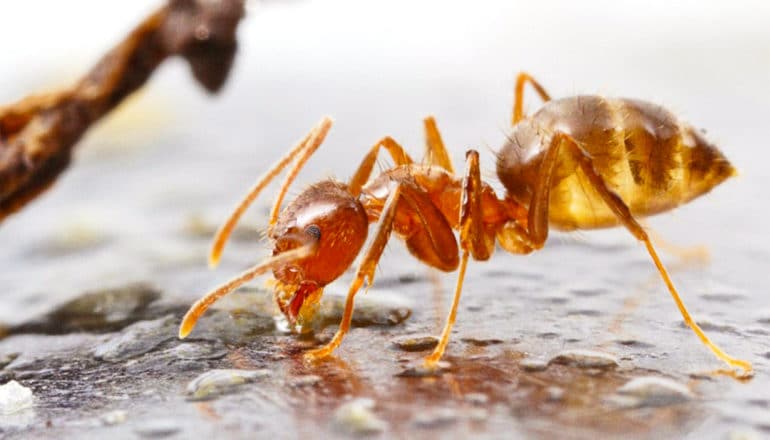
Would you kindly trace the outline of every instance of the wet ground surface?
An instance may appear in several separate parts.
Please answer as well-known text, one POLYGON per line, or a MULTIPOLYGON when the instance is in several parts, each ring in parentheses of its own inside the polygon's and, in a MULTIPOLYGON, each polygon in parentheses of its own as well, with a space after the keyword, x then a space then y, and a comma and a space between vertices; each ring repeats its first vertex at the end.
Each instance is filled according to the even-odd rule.
MULTIPOLYGON (((145 94, 86 140, 75 165, 48 195, 0 227, 0 300, 0 438, 214 438, 371 436, 413 438, 555 438, 762 438, 770 436, 770 302, 766 287, 770 242, 763 220, 768 209, 758 202, 769 182, 760 114, 766 115, 770 93, 759 87, 770 67, 754 63, 737 84, 724 84, 725 65, 746 66, 753 50, 767 51, 750 26, 718 39, 735 45, 707 45, 713 34, 677 41, 662 55, 647 40, 621 33, 601 43, 637 54, 623 66, 579 67, 567 76, 550 56, 516 41, 523 35, 491 18, 519 12, 503 9, 467 17, 469 29, 480 29, 488 18, 490 35, 510 43, 467 43, 441 26, 435 31, 457 45, 383 43, 375 37, 361 37, 371 54, 356 52, 361 64, 339 65, 352 54, 314 23, 333 16, 312 2, 254 8, 244 30, 244 49, 232 84, 218 101, 201 98, 182 69, 162 73, 145 94), (332 359, 311 364, 302 358, 303 351, 326 341, 333 335, 350 273, 328 288, 314 334, 300 336, 287 333, 261 280, 235 293, 207 314, 186 341, 175 338, 181 316, 199 295, 270 253, 260 236, 271 197, 260 198, 236 233, 217 272, 205 268, 210 235, 248 184, 325 113, 337 118, 328 141, 308 164, 297 187, 330 175, 349 176, 368 145, 384 134, 394 135, 419 157, 421 115, 435 113, 457 164, 467 146, 481 149, 487 178, 493 179, 491 148, 502 143, 513 72, 525 67, 535 72, 554 95, 612 90, 668 102, 714 134, 742 174, 699 201, 650 223, 667 240, 682 245, 706 245, 710 261, 687 260, 662 252, 686 303, 706 332, 730 354, 754 362, 755 378, 743 382, 714 372, 722 367, 685 326, 642 247, 621 230, 554 235, 543 251, 524 257, 497 252, 490 262, 471 263, 444 371, 428 378, 410 374, 436 342, 456 275, 434 273, 411 258, 400 242, 390 244, 380 265, 374 287, 358 299, 354 327, 332 359), (12 382, 33 391, 29 407, 6 414, 12 382), (292 42, 281 23, 309 26, 319 41, 292 42), (685 78, 673 74, 695 64, 704 74, 685 78), (453 57, 467 57, 474 66, 453 68, 453 57), (488 59, 470 56, 483 48, 493 52, 488 59), (314 51, 329 44, 328 61, 314 51), (436 57, 424 61, 419 54, 431 50, 436 57)), ((33 79, 4 74, 2 97, 40 87, 33 79)), ((691 32, 707 32, 709 14, 695 16, 691 32)), ((534 24, 548 22, 545 11, 529 10, 534 24)), ((597 51, 585 48, 566 56, 566 63, 597 51)), ((554 37, 541 43, 552 52, 566 40, 554 37)), ((585 47, 594 34, 574 38, 575 48, 585 47)), ((456 10, 451 25, 465 23, 456 10)))

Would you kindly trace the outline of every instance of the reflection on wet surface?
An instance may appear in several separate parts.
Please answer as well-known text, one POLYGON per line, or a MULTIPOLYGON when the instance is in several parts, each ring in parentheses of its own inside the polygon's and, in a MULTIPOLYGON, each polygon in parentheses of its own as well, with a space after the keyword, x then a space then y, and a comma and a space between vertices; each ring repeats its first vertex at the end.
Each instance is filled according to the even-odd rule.
MULTIPOLYGON (((332 359, 310 364, 301 354, 334 335, 351 272, 328 288, 312 332, 298 336, 286 332, 270 292, 256 281, 211 309, 185 342, 175 337, 182 314, 203 292, 268 255, 269 247, 262 238, 270 201, 269 195, 258 201, 236 231, 219 270, 205 269, 210 237, 243 190, 302 133, 308 124, 330 111, 338 121, 328 141, 303 171, 294 195, 303 185, 333 175, 345 179, 377 138, 391 133, 418 158, 422 140, 404 127, 418 127, 424 112, 435 112, 454 158, 471 145, 481 150, 483 167, 491 171, 492 150, 503 141, 513 71, 532 67, 510 60, 512 51, 496 53, 502 73, 493 80, 450 48, 452 64, 460 59, 474 70, 447 77, 456 64, 410 67, 395 80, 391 58, 377 66, 384 77, 379 89, 368 89, 372 76, 341 74, 348 66, 330 53, 328 66, 313 58, 313 72, 293 69, 281 57, 292 51, 259 54, 269 63, 244 48, 244 69, 220 101, 191 101, 182 93, 169 96, 174 116, 162 130, 133 127, 142 145, 125 145, 109 129, 87 141, 81 151, 91 151, 105 145, 111 154, 84 155, 49 194, 1 227, 0 386, 15 381, 33 392, 33 407, 4 415, 0 398, 0 438, 294 438, 368 435, 385 438, 761 438, 770 436, 770 305, 766 287, 766 263, 770 255, 764 218, 757 203, 768 186, 757 128, 768 113, 754 104, 770 102, 762 93, 767 88, 751 86, 750 94, 717 93, 742 118, 724 118, 724 108, 702 100, 723 83, 725 65, 701 40, 683 57, 668 55, 654 64, 645 56, 661 53, 659 46, 643 51, 640 64, 579 74, 578 68, 553 69, 540 74, 553 81, 553 93, 610 91, 684 101, 676 106, 707 120, 729 144, 724 151, 747 173, 696 202, 650 223, 663 225, 667 239, 684 245, 708 245, 711 263, 663 256, 696 321, 729 353, 752 360, 757 374, 750 381, 738 381, 715 373, 721 366, 683 324, 645 252, 624 230, 551 236, 544 250, 524 257, 498 252, 487 262, 471 262, 445 365, 436 375, 419 374, 421 359, 435 346, 457 275, 434 272, 414 260, 396 239, 390 243, 368 294, 359 294, 352 330, 332 359), (716 77, 679 82, 672 74, 689 71, 676 61, 695 56, 717 62, 716 77), (644 66, 670 66, 656 78, 644 66)), ((764 84, 767 75, 752 55, 746 84, 764 84)), ((260 48, 300 40, 264 35, 260 48)), ((308 66, 305 52, 294 53, 296 66, 308 66)), ((484 32, 498 41, 531 41, 484 32)), ((276 16, 252 16, 263 27, 276 16)), ((302 5, 283 18, 292 24, 302 5)), ((540 57, 563 59, 534 47, 540 57)), ((596 52, 592 39, 578 46, 596 52)), ((571 67, 585 64, 582 51, 571 67)), ((617 51, 633 42, 618 39, 617 51)))
MULTIPOLYGON (((717 376, 694 372, 677 353, 662 353, 662 345, 614 336, 598 351, 599 343, 573 337, 571 319, 586 320, 592 334, 602 333, 603 313, 556 316, 543 310, 539 325, 509 324, 501 317, 462 315, 442 372, 426 376, 409 374, 436 343, 427 310, 412 310, 413 299, 375 288, 359 302, 354 329, 333 358, 313 363, 302 358, 304 349, 319 345, 340 315, 342 297, 332 294, 323 299, 315 334, 300 336, 284 333, 276 323, 268 292, 260 288, 244 288, 206 316, 188 341, 177 341, 174 332, 185 307, 167 302, 161 309, 171 313, 160 317, 148 312, 161 294, 141 283, 86 293, 27 325, 18 325, 0 344, 2 379, 19 381, 35 393, 34 415, 23 412, 12 420, 0 419, 7 434, 30 432, 36 420, 50 420, 49 432, 74 433, 85 424, 94 435, 118 426, 145 437, 208 432, 301 435, 311 433, 402 436, 421 435, 493 435, 501 430, 530 436, 579 438, 599 434, 611 437, 681 436, 694 430, 717 411, 731 424, 767 430, 757 414, 768 409, 768 401, 746 389, 750 397, 739 398, 723 412, 702 403, 715 399, 710 394, 733 384, 717 376), (53 336, 45 323, 56 315, 64 326, 53 336), (732 410, 733 404, 755 408, 745 414, 732 410)), ((507 307, 511 316, 521 316, 521 300, 507 307)), ((479 292, 492 303, 509 301, 479 292)), ((406 286, 425 286, 419 277, 406 286)), ((731 328, 727 333, 740 338, 743 332, 731 328)), ((429 309, 435 306, 429 299, 422 304, 429 309)), ((666 332, 680 327, 669 324, 666 332)))

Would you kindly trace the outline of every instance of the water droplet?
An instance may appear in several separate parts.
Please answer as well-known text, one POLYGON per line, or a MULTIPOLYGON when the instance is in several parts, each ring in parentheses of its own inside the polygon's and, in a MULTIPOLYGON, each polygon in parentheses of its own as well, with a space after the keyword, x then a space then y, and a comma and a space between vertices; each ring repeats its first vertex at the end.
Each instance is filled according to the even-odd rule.
POLYGON ((11 381, 1 386, 0 387, 0 414, 5 415, 13 414, 32 407, 33 405, 33 393, 31 389, 23 386, 13 379, 11 381))
POLYGON ((201 374, 188 384, 186 391, 189 400, 207 400, 233 391, 238 387, 244 384, 255 381, 260 378, 266 377, 270 374, 268 370, 249 370, 227 369, 215 369, 201 374))
POLYGON ((459 418, 458 412, 451 408, 438 408, 419 412, 414 416, 413 421, 414 425, 421 428, 436 428, 457 422, 459 418))
POLYGON ((621 406, 646 407, 666 406, 685 402, 693 399, 695 397, 687 387, 670 379, 654 376, 645 376, 632 379, 617 390, 618 395, 629 398, 618 402, 621 406))
POLYGON ((549 364, 559 364, 583 368, 600 368, 605 369, 610 368, 614 368, 618 366, 618 361, 615 356, 605 353, 595 351, 574 349, 576 350, 566 350, 559 353, 549 360, 549 364))
POLYGON ((464 396, 464 400, 474 405, 483 405, 488 404, 489 398, 486 394, 482 393, 469 393, 464 396))
POLYGON ((417 334, 413 335, 408 335, 395 338, 390 341, 397 348, 401 350, 410 352, 430 350, 434 348, 438 343, 438 338, 434 336, 425 334, 417 334))
POLYGON ((321 376, 315 375, 305 375, 303 376, 299 376, 291 380, 290 385, 293 387, 306 387, 313 386, 319 383, 323 380, 321 376))
POLYGON ((542 371, 546 370, 548 366, 548 362, 541 359, 527 358, 520 361, 519 366, 525 371, 531 372, 542 371))
POLYGON ((554 402, 561 401, 564 397, 566 391, 562 388, 554 386, 548 386, 545 390, 547 396, 547 400, 554 402))
POLYGON ((372 434, 384 431, 387 427, 387 423, 376 416, 372 411, 375 407, 375 403, 372 399, 366 398, 357 398, 340 406, 334 413, 334 424, 337 429, 352 434, 357 435, 372 434))
POLYGON ((408 368, 397 374, 400 377, 428 377, 439 376, 450 368, 450 363, 444 361, 440 361, 432 367, 427 367, 422 364, 408 368))
POLYGON ((116 411, 111 411, 102 415, 99 419, 102 424, 107 426, 111 426, 118 425, 124 423, 127 419, 127 412, 124 410, 114 410, 116 411))

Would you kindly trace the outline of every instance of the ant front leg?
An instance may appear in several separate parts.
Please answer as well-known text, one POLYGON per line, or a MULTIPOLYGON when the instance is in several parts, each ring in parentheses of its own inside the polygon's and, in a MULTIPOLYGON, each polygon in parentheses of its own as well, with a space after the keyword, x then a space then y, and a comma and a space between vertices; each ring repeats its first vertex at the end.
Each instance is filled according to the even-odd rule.
POLYGON ((345 335, 349 331, 353 313, 355 296, 365 282, 367 283, 366 289, 372 285, 376 266, 389 239, 391 234, 398 204, 401 194, 401 187, 399 183, 388 197, 378 223, 375 235, 358 267, 355 278, 351 284, 348 292, 342 318, 338 329, 331 341, 322 347, 306 352, 305 356, 310 359, 319 359, 329 356, 341 343, 345 335))
POLYGON ((460 233, 460 244, 462 251, 460 267, 452 304, 438 344, 432 353, 424 359, 425 368, 434 368, 443 355, 449 340, 451 330, 455 321, 468 261, 469 254, 481 261, 489 259, 494 249, 494 237, 486 233, 482 219, 482 206, 481 201, 482 191, 478 152, 471 150, 466 153, 466 174, 463 180, 459 227, 460 233))
POLYGON ((529 82, 544 102, 552 100, 545 90, 535 79, 525 72, 521 72, 517 77, 515 89, 514 107, 512 121, 512 125, 516 125, 525 116, 523 110, 524 86, 526 82, 529 82))
POLYGON ((428 165, 435 165, 443 168, 453 175, 455 174, 451 159, 446 149, 439 131, 434 116, 429 116, 424 119, 424 126, 426 142, 426 160, 428 165))

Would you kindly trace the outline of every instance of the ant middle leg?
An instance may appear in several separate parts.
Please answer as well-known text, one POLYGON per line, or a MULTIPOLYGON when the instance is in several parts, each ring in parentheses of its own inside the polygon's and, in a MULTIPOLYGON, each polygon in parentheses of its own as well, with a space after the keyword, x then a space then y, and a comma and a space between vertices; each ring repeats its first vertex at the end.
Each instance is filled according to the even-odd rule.
POLYGON ((441 167, 453 174, 455 173, 451 159, 445 146, 435 120, 434 116, 428 116, 423 120, 425 133, 426 147, 426 154, 425 158, 428 165, 436 165, 441 167))
POLYGON ((489 259, 494 249, 494 236, 486 233, 482 219, 481 191, 482 187, 481 182, 478 152, 471 150, 466 153, 466 172, 463 182, 463 204, 460 208, 460 243, 462 251, 461 261, 452 304, 438 344, 434 350, 424 361, 424 367, 433 368, 442 357, 448 343, 452 328, 455 322, 469 256, 473 256, 475 260, 485 260, 489 259))
POLYGON ((375 143, 364 158, 351 179, 348 186, 351 194, 355 196, 359 195, 361 189, 367 182, 370 176, 378 155, 380 148, 386 149, 397 166, 411 164, 414 162, 402 146, 392 138, 390 136, 386 136, 375 143))
POLYGON ((516 125, 524 116, 523 107, 524 85, 529 82, 544 102, 551 100, 550 96, 540 84, 531 76, 525 72, 522 72, 518 74, 515 87, 515 91, 514 106, 512 120, 512 125, 516 125))

